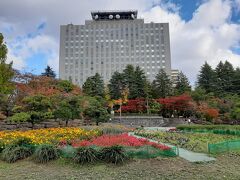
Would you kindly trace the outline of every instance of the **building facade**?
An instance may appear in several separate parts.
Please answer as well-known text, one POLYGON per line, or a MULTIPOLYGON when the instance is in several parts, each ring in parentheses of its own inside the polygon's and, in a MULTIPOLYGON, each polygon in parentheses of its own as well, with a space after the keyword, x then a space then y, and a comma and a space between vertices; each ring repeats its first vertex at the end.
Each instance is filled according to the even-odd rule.
POLYGON ((65 25, 61 25, 60 30, 60 42, 59 75, 61 79, 72 80, 72 82, 81 86, 89 76, 92 76, 98 73, 102 76, 105 83, 109 81, 113 73, 117 71, 121 72, 129 63, 135 66, 140 66, 145 72, 149 80, 152 81, 160 68, 164 69, 169 76, 171 75, 171 61, 170 48, 169 27, 168 23, 144 23, 144 19, 137 19, 137 11, 97 11, 91 13, 92 20, 86 20, 84 25, 75 25, 71 24, 65 25))
POLYGON ((177 84, 179 80, 179 72, 180 74, 179 70, 175 69, 172 69, 171 72, 171 80, 174 88, 175 87, 176 87, 177 84))

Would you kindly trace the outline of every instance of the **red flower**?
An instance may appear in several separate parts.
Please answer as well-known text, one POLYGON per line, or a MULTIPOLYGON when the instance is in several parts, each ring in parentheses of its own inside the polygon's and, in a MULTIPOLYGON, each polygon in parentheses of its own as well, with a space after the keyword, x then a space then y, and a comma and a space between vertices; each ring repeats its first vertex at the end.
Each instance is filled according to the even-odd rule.
POLYGON ((95 138, 89 141, 85 140, 81 141, 76 141, 72 142, 72 146, 74 147, 87 146, 93 145, 103 147, 116 145, 129 146, 138 147, 147 145, 152 146, 159 149, 164 150, 168 150, 171 148, 167 146, 153 142, 148 141, 147 139, 141 138, 137 138, 133 136, 129 136, 129 135, 125 133, 126 134, 114 135, 103 135, 95 138))

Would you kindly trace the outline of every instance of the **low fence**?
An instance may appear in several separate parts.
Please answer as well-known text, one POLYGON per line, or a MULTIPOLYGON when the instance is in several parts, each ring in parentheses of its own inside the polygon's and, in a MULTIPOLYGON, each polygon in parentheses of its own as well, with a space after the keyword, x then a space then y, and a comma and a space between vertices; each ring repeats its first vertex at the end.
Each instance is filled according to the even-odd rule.
POLYGON ((220 143, 212 144, 208 144, 208 151, 210 154, 214 154, 226 152, 240 150, 240 140, 232 140, 230 141, 225 141, 220 143))

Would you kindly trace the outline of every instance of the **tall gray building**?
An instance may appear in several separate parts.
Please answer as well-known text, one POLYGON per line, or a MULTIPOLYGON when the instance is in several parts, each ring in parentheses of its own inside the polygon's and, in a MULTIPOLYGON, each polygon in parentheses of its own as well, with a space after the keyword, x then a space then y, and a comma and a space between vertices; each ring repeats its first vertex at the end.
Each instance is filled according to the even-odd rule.
POLYGON ((159 69, 163 68, 170 77, 171 73, 171 59, 170 50, 169 27, 168 23, 144 23, 144 19, 137 19, 137 11, 96 11, 91 13, 92 20, 86 20, 84 25, 75 25, 71 24, 65 25, 61 25, 60 30, 60 49, 59 70, 60 78, 67 80, 71 79, 73 83, 78 84, 81 86, 89 76, 95 75, 95 73, 99 73, 103 78, 106 84, 110 79, 115 70, 120 72, 129 64, 136 66, 140 66, 145 72, 149 80, 152 81, 159 70, 159 69))

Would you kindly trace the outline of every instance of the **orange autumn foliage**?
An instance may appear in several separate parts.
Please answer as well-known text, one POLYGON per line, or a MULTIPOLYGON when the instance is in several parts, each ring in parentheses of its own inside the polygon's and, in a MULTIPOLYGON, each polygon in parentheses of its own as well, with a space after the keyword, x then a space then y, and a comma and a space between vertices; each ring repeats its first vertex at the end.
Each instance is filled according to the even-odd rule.
POLYGON ((72 90, 69 92, 65 92, 60 88, 58 87, 58 83, 62 80, 59 80, 44 76, 32 76, 30 80, 26 82, 17 82, 16 84, 18 95, 18 99, 20 100, 27 96, 30 96, 40 94, 45 96, 49 96, 61 94, 65 96, 67 96, 71 94, 74 95, 80 95, 81 93, 81 89, 78 87, 74 85, 72 90))

